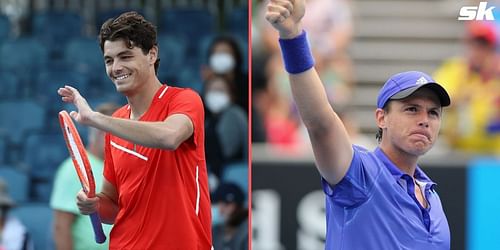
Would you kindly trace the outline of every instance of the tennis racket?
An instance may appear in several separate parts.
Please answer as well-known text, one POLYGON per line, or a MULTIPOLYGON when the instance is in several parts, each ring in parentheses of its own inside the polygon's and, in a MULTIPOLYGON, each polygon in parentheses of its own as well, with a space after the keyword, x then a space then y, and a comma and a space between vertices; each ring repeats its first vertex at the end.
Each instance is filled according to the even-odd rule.
MULTIPOLYGON (((84 147, 77 130, 71 118, 67 112, 63 110, 64 111, 59 112, 59 120, 62 131, 76 171, 84 191, 89 198, 95 197, 95 183, 91 167, 84 147)), ((96 243, 102 244, 106 239, 106 237, 103 231, 100 218, 97 212, 93 212, 90 216, 91 221, 94 231, 96 243)))

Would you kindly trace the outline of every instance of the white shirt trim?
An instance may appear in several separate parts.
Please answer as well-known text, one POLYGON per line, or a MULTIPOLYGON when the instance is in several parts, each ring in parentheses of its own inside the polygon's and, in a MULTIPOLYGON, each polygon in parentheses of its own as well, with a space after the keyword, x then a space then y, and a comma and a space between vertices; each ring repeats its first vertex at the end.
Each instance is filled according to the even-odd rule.
POLYGON ((113 141, 110 141, 110 144, 114 147, 125 152, 133 155, 145 161, 148 161, 148 157, 145 156, 127 148, 120 145, 119 145, 113 141))
POLYGON ((195 178, 197 191, 196 201, 196 205, 195 212, 197 216, 199 213, 199 209, 200 193, 199 176, 199 168, 200 167, 196 166, 196 180, 195 178))
POLYGON ((167 85, 159 96, 158 99, 161 99, 167 90, 168 88, 168 87, 167 85))

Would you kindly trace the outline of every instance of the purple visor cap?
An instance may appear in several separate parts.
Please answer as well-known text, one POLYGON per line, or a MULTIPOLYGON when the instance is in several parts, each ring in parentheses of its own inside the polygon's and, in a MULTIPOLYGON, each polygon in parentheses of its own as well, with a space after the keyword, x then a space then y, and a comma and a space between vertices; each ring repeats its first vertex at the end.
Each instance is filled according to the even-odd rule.
POLYGON ((447 92, 441 85, 436 82, 428 75, 422 72, 416 71, 409 71, 400 73, 394 75, 389 78, 380 91, 378 96, 377 103, 377 108, 383 108, 388 101, 392 99, 402 99, 407 97, 419 89, 423 87, 430 89, 437 95, 440 101, 441 106, 445 107, 450 105, 451 101, 449 96, 447 92))

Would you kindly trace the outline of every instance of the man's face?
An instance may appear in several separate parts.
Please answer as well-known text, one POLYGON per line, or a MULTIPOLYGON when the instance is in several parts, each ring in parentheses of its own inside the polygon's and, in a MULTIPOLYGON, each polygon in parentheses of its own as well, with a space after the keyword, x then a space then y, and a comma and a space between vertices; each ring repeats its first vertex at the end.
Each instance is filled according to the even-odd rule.
POLYGON ((381 110, 377 110, 377 120, 379 127, 383 129, 383 136, 382 143, 388 143, 388 146, 412 155, 418 156, 422 155, 431 149, 437 139, 441 122, 442 109, 438 97, 432 90, 425 88, 421 88, 405 99, 398 100, 394 100, 389 103, 390 107, 388 113, 381 110))
POLYGON ((229 203, 222 201, 221 201, 216 204, 218 206, 219 214, 223 220, 225 222, 229 221, 228 220, 232 215, 236 209, 236 205, 233 203, 229 203))
POLYGON ((115 41, 105 41, 103 48, 105 65, 107 74, 113 82, 118 92, 125 94, 133 92, 146 81, 151 77, 154 76, 154 61, 157 58, 151 55, 151 51, 145 55, 139 47, 134 46, 132 49, 128 48, 123 40, 120 39, 115 41))
POLYGON ((468 59, 470 64, 474 70, 480 70, 492 60, 495 56, 495 50, 493 46, 489 45, 486 41, 478 39, 469 39, 467 42, 467 51, 466 49, 468 59))

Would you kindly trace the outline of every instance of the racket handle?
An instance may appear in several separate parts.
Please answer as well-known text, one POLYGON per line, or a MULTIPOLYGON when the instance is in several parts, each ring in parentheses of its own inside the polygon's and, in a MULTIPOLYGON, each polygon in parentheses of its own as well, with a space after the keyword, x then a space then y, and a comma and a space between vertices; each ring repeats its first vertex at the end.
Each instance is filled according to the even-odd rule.
POLYGON ((103 231, 103 230, 100 218, 97 212, 90 214, 90 217, 91 221, 94 231, 95 237, 95 241, 100 244, 104 243, 106 239, 106 237, 103 231))

